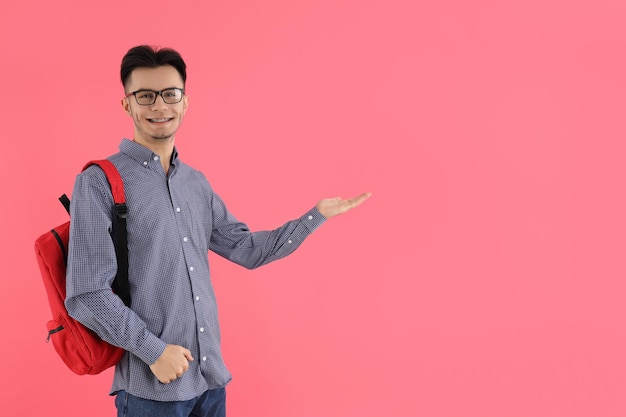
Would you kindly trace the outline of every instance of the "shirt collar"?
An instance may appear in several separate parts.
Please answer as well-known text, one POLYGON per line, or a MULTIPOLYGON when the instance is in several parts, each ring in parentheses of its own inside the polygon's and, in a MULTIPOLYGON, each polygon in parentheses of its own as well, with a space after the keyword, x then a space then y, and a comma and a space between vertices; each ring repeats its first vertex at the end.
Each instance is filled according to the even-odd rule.
MULTIPOLYGON (((149 164, 157 162, 160 164, 158 159, 158 155, 142 145, 130 139, 124 138, 119 147, 120 151, 130 157, 143 166, 149 166, 149 164)), ((174 166, 178 158, 178 153, 175 147, 174 147, 172 155, 171 165, 174 166)))

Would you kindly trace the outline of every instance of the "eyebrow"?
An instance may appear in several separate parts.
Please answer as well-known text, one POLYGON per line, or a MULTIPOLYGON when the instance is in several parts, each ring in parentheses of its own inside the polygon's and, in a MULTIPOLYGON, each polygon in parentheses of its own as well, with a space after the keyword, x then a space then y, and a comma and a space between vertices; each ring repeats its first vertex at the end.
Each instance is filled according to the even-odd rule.
POLYGON ((184 87, 170 86, 172 87, 166 87, 162 89, 156 89, 144 88, 140 88, 133 91, 146 91, 144 90, 151 91, 163 91, 163 90, 176 88, 179 89, 184 90, 184 87))

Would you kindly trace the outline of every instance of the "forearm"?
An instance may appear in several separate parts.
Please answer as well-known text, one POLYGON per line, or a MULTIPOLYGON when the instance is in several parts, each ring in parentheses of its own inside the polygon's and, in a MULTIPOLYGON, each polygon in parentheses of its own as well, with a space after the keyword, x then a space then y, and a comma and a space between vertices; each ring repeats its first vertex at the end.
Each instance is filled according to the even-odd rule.
POLYGON ((123 304, 119 298, 109 290, 95 291, 74 296, 66 300, 66 307, 70 316, 95 332, 100 338, 109 343, 122 348, 137 356, 147 364, 153 364, 164 350, 166 344, 148 330, 144 321, 134 312, 123 304))
POLYGON ((243 224, 230 225, 214 233, 211 244, 211 249, 222 256, 249 269, 256 268, 287 256, 295 251, 312 232, 326 220, 315 207, 298 219, 290 221, 278 228, 271 231, 250 232, 243 224))

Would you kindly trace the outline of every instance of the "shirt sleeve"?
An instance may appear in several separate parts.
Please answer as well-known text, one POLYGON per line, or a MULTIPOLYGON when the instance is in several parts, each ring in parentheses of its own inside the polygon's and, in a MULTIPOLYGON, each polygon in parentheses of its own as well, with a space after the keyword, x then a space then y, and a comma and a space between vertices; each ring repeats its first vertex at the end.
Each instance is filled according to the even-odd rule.
POLYGON ((284 257, 294 252, 310 234, 322 224, 327 219, 314 207, 299 218, 288 222, 280 227, 270 231, 251 232, 246 224, 238 221, 227 209, 224 203, 219 196, 213 193, 211 199, 211 207, 213 214, 213 227, 210 244, 210 249, 221 256, 249 269, 253 269, 284 257))
POLYGON ((112 292, 111 286, 117 272, 117 263, 113 241, 111 236, 113 199, 105 174, 98 167, 92 167, 77 176, 72 196, 70 231, 66 285, 67 292, 65 304, 68 312, 72 317, 94 331, 97 335, 107 342, 120 347, 134 354, 148 364, 154 363, 165 349, 166 343, 147 330, 146 324, 112 292))

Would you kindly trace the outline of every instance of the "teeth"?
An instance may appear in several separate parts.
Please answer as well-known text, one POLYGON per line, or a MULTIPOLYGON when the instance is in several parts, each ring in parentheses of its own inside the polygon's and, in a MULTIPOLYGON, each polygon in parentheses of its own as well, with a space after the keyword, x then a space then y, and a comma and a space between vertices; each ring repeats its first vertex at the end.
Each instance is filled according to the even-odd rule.
POLYGON ((162 118, 160 119, 149 119, 153 122, 163 122, 171 120, 168 118, 162 118))

